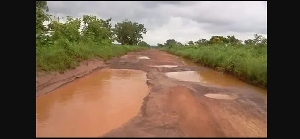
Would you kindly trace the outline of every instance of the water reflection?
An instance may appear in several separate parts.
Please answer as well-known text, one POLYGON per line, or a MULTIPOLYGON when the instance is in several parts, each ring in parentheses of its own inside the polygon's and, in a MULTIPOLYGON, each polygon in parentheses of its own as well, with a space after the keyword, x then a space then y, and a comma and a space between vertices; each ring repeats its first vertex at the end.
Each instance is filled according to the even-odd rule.
POLYGON ((232 96, 224 94, 205 94, 204 96, 215 99, 227 99, 231 100, 232 99, 236 99, 236 97, 234 96, 232 96))
POLYGON ((138 59, 151 59, 147 56, 139 56, 138 59))
POLYGON ((182 62, 182 63, 189 66, 195 66, 204 68, 207 70, 197 71, 189 71, 173 72, 169 72, 165 73, 168 77, 183 81, 199 82, 204 83, 211 84, 224 87, 236 87, 240 89, 248 91, 257 92, 267 95, 267 90, 265 89, 254 86, 242 81, 237 78, 230 75, 224 74, 220 72, 216 71, 212 69, 206 68, 202 65, 197 63, 195 63, 189 60, 181 58, 182 62))
POLYGON ((158 67, 159 69, 159 67, 172 68, 179 67, 176 65, 152 65, 149 67, 158 67))
POLYGON ((36 98, 36 137, 94 137, 102 135, 111 130, 120 126, 129 120, 138 113, 144 98, 147 94, 148 90, 148 86, 145 84, 146 80, 146 73, 134 70, 117 70, 105 69, 91 74, 67 85, 57 90, 40 97, 36 98))

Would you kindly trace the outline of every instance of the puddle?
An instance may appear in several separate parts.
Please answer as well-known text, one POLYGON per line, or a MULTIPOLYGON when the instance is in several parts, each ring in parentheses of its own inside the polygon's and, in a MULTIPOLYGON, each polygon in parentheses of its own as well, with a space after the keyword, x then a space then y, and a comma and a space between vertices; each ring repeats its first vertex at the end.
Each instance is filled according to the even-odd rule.
POLYGON ((200 64, 192 62, 191 60, 186 60, 188 59, 181 58, 183 64, 191 66, 194 66, 203 68, 206 70, 200 71, 194 71, 174 72, 169 72, 165 74, 169 77, 177 79, 183 81, 188 81, 205 83, 225 87, 236 87, 240 90, 252 92, 257 92, 266 96, 267 94, 267 89, 265 89, 258 87, 252 85, 240 80, 237 78, 233 76, 216 71, 212 69, 206 67, 200 64))
POLYGON ((186 74, 192 76, 192 73, 195 79, 191 79, 193 80, 197 80, 197 82, 208 83, 220 86, 245 86, 248 84, 230 75, 224 74, 222 73, 209 68, 207 68, 200 64, 192 62, 193 61, 181 58, 183 64, 191 66, 201 67, 207 70, 199 71, 190 71, 190 73, 177 73, 176 75, 180 76, 184 76, 186 74), (183 75, 179 75, 180 74, 181 74, 183 75))
POLYGON ((190 60, 184 58, 180 58, 181 62, 185 65, 193 66, 197 66, 195 67, 199 66, 203 67, 204 66, 198 63, 196 63, 190 60))
POLYGON ((170 68, 179 67, 176 65, 153 65, 149 67, 161 67, 170 68))
POLYGON ((36 98, 36 137, 98 137, 110 131, 111 130, 119 127, 138 114, 144 98, 148 93, 149 88, 146 84, 146 73, 142 71, 132 70, 121 70, 103 69, 64 86, 59 89, 45 95, 36 98))
POLYGON ((147 56, 139 56, 138 59, 151 59, 147 56))
POLYGON ((179 72, 167 72, 165 73, 168 77, 176 79, 182 81, 200 82, 203 82, 201 76, 194 71, 183 71, 179 72))
POLYGON ((209 98, 220 99, 236 99, 236 97, 228 95, 222 94, 205 94, 205 96, 209 98))
POLYGON ((219 72, 209 69, 208 70, 202 71, 190 71, 170 72, 166 72, 165 75, 171 78, 176 79, 182 81, 186 81, 203 83, 215 85, 223 87, 238 87, 236 88, 243 91, 258 92, 265 95, 267 94, 267 90, 248 84, 236 78, 229 75, 223 74, 219 72))
POLYGON ((244 86, 247 84, 235 78, 232 78, 228 75, 223 74, 219 72, 212 70, 206 70, 204 71, 189 71, 171 72, 167 72, 165 73, 168 77, 177 79, 178 80, 184 81, 199 82, 204 83, 208 83, 220 86, 244 86))

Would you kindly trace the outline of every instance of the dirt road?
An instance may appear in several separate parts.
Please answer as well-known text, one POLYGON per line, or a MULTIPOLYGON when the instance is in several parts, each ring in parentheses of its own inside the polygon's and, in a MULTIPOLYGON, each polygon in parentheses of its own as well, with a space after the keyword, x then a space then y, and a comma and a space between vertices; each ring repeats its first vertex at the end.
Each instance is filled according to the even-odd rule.
POLYGON ((181 81, 167 77, 164 73, 178 71, 198 71, 205 70, 205 68, 184 65, 179 57, 154 49, 144 51, 128 53, 128 54, 119 58, 114 58, 105 63, 91 64, 90 67, 86 63, 87 70, 81 72, 74 70, 67 76, 57 75, 51 78, 47 77, 43 77, 37 78, 37 96, 44 94, 54 89, 63 84, 73 80, 79 75, 83 76, 92 71, 103 67, 107 67, 113 69, 132 69, 141 70, 147 72, 147 84, 152 87, 149 95, 145 98, 139 114, 122 126, 109 132, 104 135, 106 137, 267 137, 267 105, 265 96, 257 93, 243 92, 239 92, 238 90, 199 83, 186 81, 181 81), (204 94, 213 94, 220 93, 226 95, 234 96, 235 99, 215 99, 207 97, 204 94), (164 67, 151 67, 151 65, 177 65, 177 67, 168 68, 164 67), (151 59, 138 59, 139 56, 146 56, 151 59))

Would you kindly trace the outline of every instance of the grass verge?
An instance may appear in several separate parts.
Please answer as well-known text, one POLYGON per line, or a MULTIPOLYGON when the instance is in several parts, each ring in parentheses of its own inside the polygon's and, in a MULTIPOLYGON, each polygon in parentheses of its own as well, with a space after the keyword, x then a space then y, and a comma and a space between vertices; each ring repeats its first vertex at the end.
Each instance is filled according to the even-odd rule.
POLYGON ((137 51, 147 49, 149 48, 145 47, 138 46, 118 45, 104 44, 93 42, 70 42, 63 40, 65 41, 59 41, 55 44, 45 47, 36 47, 36 68, 45 71, 64 71, 68 69, 72 69, 78 66, 81 61, 94 58, 100 58, 105 61, 113 57, 118 57, 132 51, 137 51))
POLYGON ((158 48, 158 49, 169 52, 176 55, 192 60, 194 62, 209 66, 219 70, 231 73, 236 76, 243 80, 252 84, 267 88, 267 46, 255 46, 251 45, 241 46, 236 46, 214 45, 208 46, 192 46, 184 47, 180 46, 164 47, 158 48))

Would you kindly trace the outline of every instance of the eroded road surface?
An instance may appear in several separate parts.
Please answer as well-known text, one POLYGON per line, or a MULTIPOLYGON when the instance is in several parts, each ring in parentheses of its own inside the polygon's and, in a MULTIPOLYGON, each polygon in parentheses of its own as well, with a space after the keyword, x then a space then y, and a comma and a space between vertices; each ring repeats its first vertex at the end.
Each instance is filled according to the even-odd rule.
MULTIPOLYGON (((110 85, 115 91, 120 93, 120 97, 113 96, 118 94, 114 93, 102 100, 95 99, 97 94, 93 93, 85 96, 85 100, 98 104, 84 107, 84 109, 92 109, 95 113, 88 113, 95 124, 89 129, 82 127, 86 132, 93 130, 93 135, 99 131, 98 136, 111 137, 267 137, 267 91, 253 86, 243 82, 235 78, 190 62, 173 55, 154 49, 144 51, 127 53, 127 55, 109 60, 101 71, 110 69, 114 71, 128 69, 133 71, 140 75, 144 74, 145 78, 139 75, 136 79, 128 78, 124 78, 123 83, 110 85), (122 113, 116 113, 115 116, 124 117, 120 118, 112 117, 108 114, 103 115, 103 113, 114 113, 101 105, 108 105, 111 107, 112 103, 104 100, 111 100, 115 103, 126 106, 122 113), (111 123, 104 120, 99 122, 96 118, 107 116, 107 120, 119 120, 122 122, 114 123, 112 127, 104 128, 111 123), (140 80, 143 84, 131 82, 133 80, 140 80), (121 100, 132 101, 132 106, 121 100), (136 91, 130 92, 127 88, 132 88, 136 91), (124 115, 127 110, 129 114, 124 115), (147 88, 142 86, 147 84, 147 88)), ((61 104, 68 105, 72 105, 74 110, 82 106, 75 99, 73 103, 61 104)), ((37 83, 37 87, 43 94, 47 92, 47 87, 37 83)), ((57 108, 56 112, 53 109, 53 113, 61 112, 65 111, 57 108)), ((85 88, 89 91, 98 89, 90 85, 91 89, 85 88)), ((76 90, 76 85, 73 85, 70 89, 76 90)), ((76 94, 80 94, 80 87, 79 86, 76 94)), ((36 101, 42 101, 38 96, 36 101)), ((85 80, 89 80, 84 78, 77 81, 85 80)), ((87 76, 97 76, 92 74, 87 76)), ((77 110, 79 115, 81 110, 77 110)), ((39 123, 41 127, 44 123, 39 123)), ((46 95, 50 96, 53 92, 46 95)), ((59 129, 50 129, 54 131, 59 129)), ((93 85, 93 82, 88 83, 93 85)), ((60 89, 67 89, 63 87, 60 89)), ((59 88, 55 93, 60 90, 59 88)))

